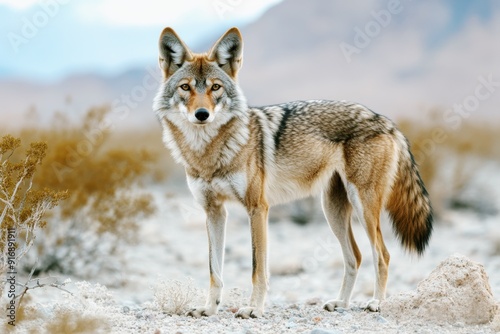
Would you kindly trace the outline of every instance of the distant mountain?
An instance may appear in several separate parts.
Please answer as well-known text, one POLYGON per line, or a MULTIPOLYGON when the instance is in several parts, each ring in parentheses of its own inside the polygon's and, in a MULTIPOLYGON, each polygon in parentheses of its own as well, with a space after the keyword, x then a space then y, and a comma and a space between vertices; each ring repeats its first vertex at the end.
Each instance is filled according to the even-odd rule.
MULTIPOLYGON (((245 41, 244 61, 239 80, 251 104, 279 103, 284 101, 298 99, 345 99, 358 101, 381 113, 394 117, 411 116, 421 117, 422 110, 428 107, 450 108, 455 104, 462 104, 481 83, 479 78, 493 75, 494 80, 500 81, 500 44, 495 42, 500 34, 500 3, 493 1, 470 2, 466 0, 424 1, 402 1, 394 8, 388 7, 391 2, 379 0, 346 2, 342 1, 312 0, 305 3, 299 0, 286 0, 267 11, 260 19, 242 29, 245 41)), ((499 116, 500 87, 474 109, 474 114, 487 117, 499 116)))
MULTIPOLYGON (((389 8, 390 2, 379 0, 349 2, 324 0, 286 0, 267 11, 260 19, 242 28, 245 43, 243 67, 239 76, 240 83, 251 105, 273 104, 296 99, 342 99, 358 101, 378 112, 394 117, 423 117, 423 109, 436 106, 450 109, 455 105, 469 104, 467 117, 498 118, 500 101, 500 44, 496 42, 500 33, 500 2, 490 1, 473 2, 461 0, 429 1, 401 1, 399 7, 389 8), (477 88, 489 80, 494 81, 489 87, 477 88), (474 97, 479 88, 482 98, 474 97)), ((34 108, 44 115, 42 122, 55 111, 63 111, 70 115, 79 115, 91 106, 113 103, 115 107, 126 105, 130 112, 126 119, 120 121, 123 126, 151 125, 156 120, 150 106, 158 84, 152 79, 160 76, 155 63, 147 67, 134 69, 117 76, 109 77, 91 74, 76 74, 56 83, 46 84, 17 80, 0 80, 0 98, 2 105, 0 116, 0 129, 8 125, 15 125, 24 120, 26 113, 34 108)), ((206 42, 206 47, 195 46, 195 50, 207 49, 216 39, 206 42)))
POLYGON ((0 99, 2 103, 2 111, 0 115, 0 128, 15 126, 29 122, 35 111, 41 124, 47 124, 55 112, 62 112, 71 119, 76 119, 92 107, 107 105, 113 107, 121 117, 114 117, 121 127, 134 126, 141 124, 148 126, 156 122, 155 116, 152 110, 152 100, 157 90, 160 74, 156 67, 152 65, 142 69, 134 69, 120 75, 109 77, 93 74, 75 74, 59 82, 50 84, 16 80, 8 80, 0 83, 0 99), (122 118, 124 108, 126 108, 126 117, 122 118))

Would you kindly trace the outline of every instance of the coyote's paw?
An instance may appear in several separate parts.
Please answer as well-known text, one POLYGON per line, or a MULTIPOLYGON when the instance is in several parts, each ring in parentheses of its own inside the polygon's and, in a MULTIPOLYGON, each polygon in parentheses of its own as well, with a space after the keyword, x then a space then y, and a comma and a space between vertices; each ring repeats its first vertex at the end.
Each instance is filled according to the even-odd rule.
POLYGON ((377 299, 371 299, 367 304, 365 308, 365 310, 373 312, 379 312, 380 310, 380 305, 379 307, 380 301, 377 299))
POLYGON ((263 314, 263 310, 256 307, 241 307, 235 315, 235 317, 244 319, 261 317, 263 314))
POLYGON ((198 307, 192 309, 186 313, 186 316, 191 316, 197 318, 199 318, 203 316, 209 316, 213 315, 217 313, 217 309, 216 308, 202 307, 198 307))
POLYGON ((328 310, 326 311, 332 312, 336 310, 338 308, 346 308, 348 307, 348 303, 341 300, 329 300, 331 301, 327 301, 323 306, 323 309, 328 310))

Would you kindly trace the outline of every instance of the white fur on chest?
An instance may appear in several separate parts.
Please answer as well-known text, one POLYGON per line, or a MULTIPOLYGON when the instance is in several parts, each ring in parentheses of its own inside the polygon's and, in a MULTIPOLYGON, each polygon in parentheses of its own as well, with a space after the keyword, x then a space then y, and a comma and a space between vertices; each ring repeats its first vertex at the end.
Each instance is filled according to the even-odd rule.
POLYGON ((206 203, 207 198, 211 198, 211 195, 215 195, 215 197, 221 197, 239 201, 243 200, 245 197, 247 186, 247 181, 245 173, 240 172, 231 174, 224 177, 215 177, 209 180, 205 180, 200 178, 193 178, 187 175, 188 186, 196 200, 203 206, 210 203, 206 203))
MULTIPOLYGON (((227 113, 220 113, 213 122, 202 126, 198 126, 190 123, 185 117, 180 114, 172 114, 162 120, 163 132, 163 140, 172 153, 175 160, 182 164, 187 165, 186 160, 183 155, 187 154, 200 155, 205 153, 210 144, 219 133, 221 127, 232 119, 232 115, 227 113), (182 135, 179 139, 174 137, 167 123, 167 119, 175 125, 182 135), (183 151, 179 148, 188 146, 188 148, 183 151)), ((246 118, 242 117, 238 120, 242 121, 241 126, 231 134, 220 151, 214 153, 220 156, 217 162, 217 168, 230 164, 243 147, 249 140, 249 129, 245 122, 246 118)))

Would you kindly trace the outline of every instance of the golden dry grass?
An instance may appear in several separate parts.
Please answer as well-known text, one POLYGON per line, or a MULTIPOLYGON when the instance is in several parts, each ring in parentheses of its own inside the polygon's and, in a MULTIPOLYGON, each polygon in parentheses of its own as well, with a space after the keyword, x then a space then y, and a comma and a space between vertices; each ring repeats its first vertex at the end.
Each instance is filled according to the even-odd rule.
MULTIPOLYGON (((0 138, 0 265, 0 276, 4 278, 7 271, 14 271, 16 265, 32 247, 39 229, 47 225, 44 219, 45 213, 67 197, 67 191, 55 191, 49 188, 33 186, 36 173, 46 155, 47 145, 41 142, 32 142, 24 152, 20 153, 21 139, 6 135, 0 138)), ((2 295, 5 284, 0 284, 0 297, 2 295)))
POLYGON ((398 123, 399 128, 409 140, 422 177, 429 191, 435 207, 438 212, 445 207, 452 197, 464 189, 475 174, 487 161, 500 161, 500 124, 496 123, 476 122, 468 121, 462 122, 460 127, 455 129, 443 121, 441 110, 434 110, 430 119, 425 121, 403 120, 398 123), (449 180, 444 181, 443 175, 449 175, 449 180))
MULTIPOLYGON (((156 183, 168 176, 168 169, 159 164, 159 158, 168 157, 168 153, 162 146, 159 131, 112 132, 106 118, 110 111, 106 106, 90 109, 79 123, 73 123, 60 115, 55 117, 49 128, 25 127, 14 134, 22 139, 22 143, 35 142, 39 143, 27 150, 34 152, 43 151, 43 163, 36 162, 37 170, 33 177, 33 195, 45 189, 51 189, 56 194, 68 194, 68 198, 60 204, 59 210, 53 211, 44 233, 54 235, 65 228, 69 230, 75 228, 82 231, 94 230, 98 233, 109 233, 115 235, 117 242, 134 242, 137 235, 138 223, 156 210, 152 197, 145 189, 145 184, 156 183)), ((63 234, 56 240, 54 245, 39 243, 37 247, 39 257, 43 257, 49 246, 62 246, 71 247, 75 240, 63 234)), ((16 161, 22 158, 22 150, 15 150, 10 159, 16 161)), ((9 144, 21 146, 17 141, 9 144)), ((167 166, 172 164, 166 161, 167 166)))
POLYGON ((133 138, 129 134, 112 138, 110 132, 102 123, 109 111, 106 107, 90 109, 80 124, 72 124, 61 118, 49 129, 24 128, 19 135, 23 138, 34 138, 45 141, 49 147, 44 163, 33 181, 39 187, 69 191, 70 197, 61 206, 61 218, 70 219, 82 210, 100 225, 100 231, 120 232, 134 227, 134 217, 140 214, 150 214, 154 210, 149 196, 133 194, 133 188, 152 175, 158 180, 165 177, 166 173, 162 173, 156 169, 157 154, 154 150, 141 147, 140 143, 131 139, 127 142, 126 138, 133 138))

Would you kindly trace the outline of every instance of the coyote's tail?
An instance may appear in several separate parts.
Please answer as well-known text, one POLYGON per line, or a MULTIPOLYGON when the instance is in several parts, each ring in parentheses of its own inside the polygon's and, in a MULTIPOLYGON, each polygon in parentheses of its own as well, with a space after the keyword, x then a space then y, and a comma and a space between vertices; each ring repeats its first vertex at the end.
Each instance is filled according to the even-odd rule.
POLYGON ((417 252, 420 256, 424 251, 430 238, 432 232, 433 216, 429 196, 419 173, 407 140, 398 130, 395 134, 399 149, 399 158, 397 170, 392 189, 387 201, 386 208, 392 220, 395 233, 400 240, 403 247, 410 251, 417 252))

